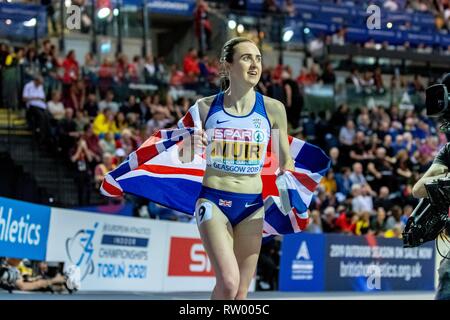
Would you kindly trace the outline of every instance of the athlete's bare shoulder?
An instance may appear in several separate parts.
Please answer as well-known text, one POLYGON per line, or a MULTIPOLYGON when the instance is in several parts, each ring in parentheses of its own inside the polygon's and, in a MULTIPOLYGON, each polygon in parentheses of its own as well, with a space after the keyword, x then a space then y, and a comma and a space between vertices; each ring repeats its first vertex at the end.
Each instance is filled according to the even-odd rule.
POLYGON ((200 117, 203 122, 206 119, 209 109, 211 106, 216 95, 212 95, 212 96, 203 97, 197 100, 197 103, 199 110, 200 117))
POLYGON ((274 110, 278 110, 281 108, 285 109, 283 103, 278 100, 275 99, 270 97, 266 96, 263 95, 264 101, 264 103, 266 107, 266 109, 268 108, 274 110))
POLYGON ((215 95, 210 95, 212 96, 203 97, 197 100, 198 103, 203 105, 207 105, 209 107, 212 103, 214 99, 217 96, 215 95))
POLYGON ((276 123, 278 123, 278 119, 286 114, 285 108, 282 102, 280 102, 280 101, 267 96, 263 96, 265 108, 270 121, 271 121, 272 125, 276 123))

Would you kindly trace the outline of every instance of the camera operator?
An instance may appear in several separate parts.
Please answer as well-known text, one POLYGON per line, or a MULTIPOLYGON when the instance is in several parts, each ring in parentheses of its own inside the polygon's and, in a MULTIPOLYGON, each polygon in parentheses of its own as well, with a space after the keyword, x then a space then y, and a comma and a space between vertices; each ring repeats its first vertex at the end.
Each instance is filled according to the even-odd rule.
POLYGON ((439 152, 430 168, 429 168, 418 182, 414 185, 413 190, 413 196, 417 198, 423 198, 427 197, 427 193, 425 188, 425 184, 432 181, 437 179, 446 177, 448 173, 450 165, 450 143, 447 143, 439 152))
MULTIPOLYGON (((450 143, 447 143, 439 152, 430 168, 426 171, 422 178, 413 186, 413 196, 417 198, 427 198, 428 196, 425 185, 441 178, 445 178, 449 174, 450 160, 450 143)), ((439 278, 439 283, 436 296, 436 300, 450 300, 450 251, 442 261, 438 270, 439 278)), ((429 91, 430 93, 427 92, 427 101, 432 102, 427 104, 427 114, 433 116, 439 111, 439 113, 447 112, 448 105, 446 101, 449 97, 445 94, 443 94, 443 101, 439 101, 440 97, 440 94, 434 94, 438 91, 429 91), (435 106, 440 107, 441 105, 445 105, 444 110, 435 110, 435 106), (433 112, 429 112, 429 110, 434 110, 433 112)), ((448 89, 450 89, 450 74, 447 74, 441 83, 448 89)), ((447 234, 449 231, 449 222, 447 222, 447 234)), ((448 118, 447 114, 444 118, 448 118)), ((447 131, 449 130, 447 126, 447 131)))
POLYGON ((0 287, 8 290, 9 291, 17 290, 24 291, 33 291, 51 288, 52 286, 57 285, 63 285, 67 282, 63 275, 59 274, 52 278, 48 279, 37 279, 33 281, 25 281, 20 273, 18 268, 22 259, 8 258, 1 263, 0 268, 0 287))
MULTIPOLYGON (((427 197, 427 193, 425 188, 425 184, 439 178, 443 178, 448 174, 450 165, 450 143, 447 143, 439 152, 432 165, 420 180, 414 185, 413 192, 414 197, 421 198, 427 197)), ((436 298, 438 300, 450 300, 450 251, 442 261, 438 270, 439 278, 439 283, 436 298)))

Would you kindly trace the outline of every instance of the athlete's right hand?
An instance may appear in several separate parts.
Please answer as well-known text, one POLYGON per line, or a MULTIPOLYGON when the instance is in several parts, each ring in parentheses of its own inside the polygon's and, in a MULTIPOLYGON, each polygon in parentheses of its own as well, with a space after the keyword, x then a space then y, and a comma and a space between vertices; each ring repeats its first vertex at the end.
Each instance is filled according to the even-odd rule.
POLYGON ((207 140, 207 136, 205 131, 201 129, 200 130, 196 130, 193 135, 193 143, 196 148, 203 148, 205 145, 206 147, 208 142, 207 140))

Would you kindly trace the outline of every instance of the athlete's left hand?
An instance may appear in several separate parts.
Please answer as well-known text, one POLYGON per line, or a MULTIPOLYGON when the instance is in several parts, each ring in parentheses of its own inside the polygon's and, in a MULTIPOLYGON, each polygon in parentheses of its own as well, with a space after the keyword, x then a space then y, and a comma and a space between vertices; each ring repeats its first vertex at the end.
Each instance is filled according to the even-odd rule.
POLYGON ((287 165, 281 166, 279 167, 279 171, 278 175, 281 175, 288 171, 295 171, 294 163, 291 160, 287 165))

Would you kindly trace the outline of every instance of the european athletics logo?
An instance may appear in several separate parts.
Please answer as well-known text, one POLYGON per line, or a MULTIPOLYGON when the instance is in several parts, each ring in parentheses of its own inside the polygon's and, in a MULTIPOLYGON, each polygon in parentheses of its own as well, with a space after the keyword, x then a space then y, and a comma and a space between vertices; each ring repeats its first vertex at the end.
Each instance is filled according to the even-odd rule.
POLYGON ((95 236, 96 230, 99 224, 97 221, 94 225, 93 229, 82 229, 76 232, 74 236, 66 240, 66 252, 70 262, 80 268, 81 272, 81 281, 89 274, 94 273, 95 266, 94 262, 92 258, 94 252, 94 248, 93 241, 95 236))

